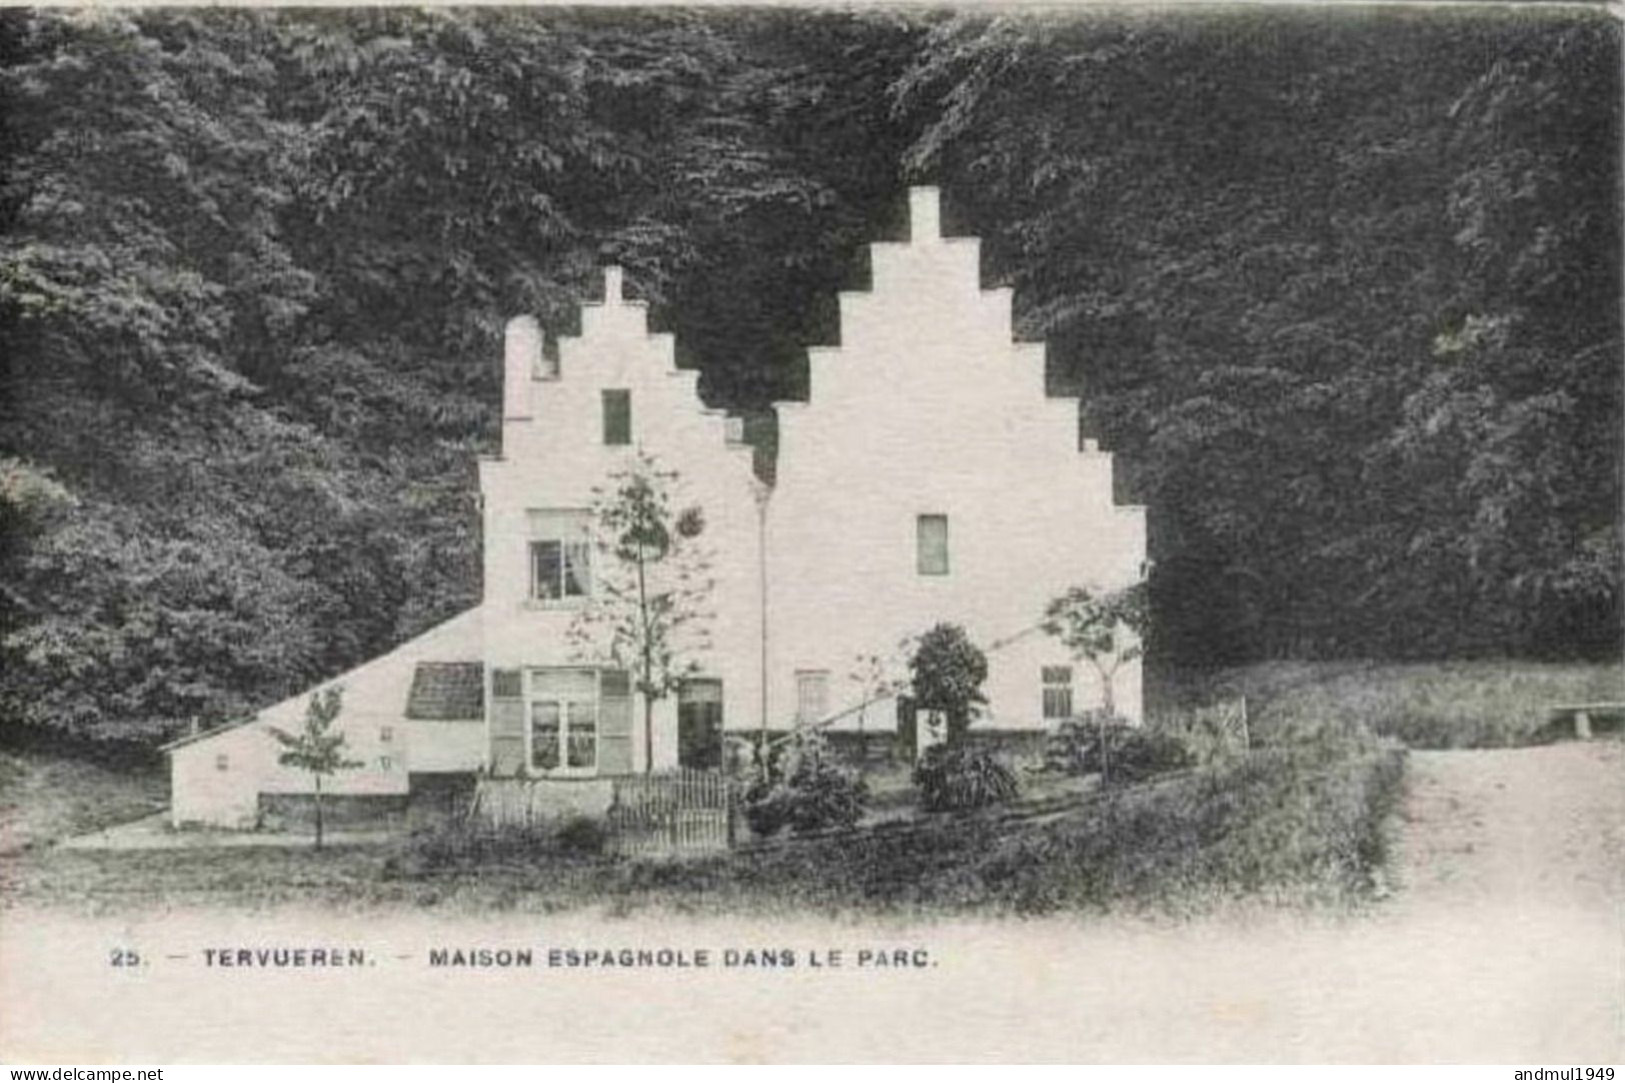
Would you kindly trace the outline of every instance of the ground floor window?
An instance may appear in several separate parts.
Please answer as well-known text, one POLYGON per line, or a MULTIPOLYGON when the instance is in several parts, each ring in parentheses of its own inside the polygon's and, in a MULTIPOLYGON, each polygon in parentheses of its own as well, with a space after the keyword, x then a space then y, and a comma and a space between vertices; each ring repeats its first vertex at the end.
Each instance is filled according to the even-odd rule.
POLYGON ((827 715, 829 708, 829 672, 824 670, 801 670, 796 672, 797 696, 797 723, 807 725, 820 721, 827 715))
POLYGON ((1041 671, 1042 687, 1042 716, 1046 721, 1070 718, 1073 714, 1073 671, 1071 666, 1044 666, 1041 671))
POLYGON ((538 669, 530 671, 528 700, 529 726, 529 762, 532 770, 591 773, 598 767, 598 679, 595 671, 586 669, 538 669))

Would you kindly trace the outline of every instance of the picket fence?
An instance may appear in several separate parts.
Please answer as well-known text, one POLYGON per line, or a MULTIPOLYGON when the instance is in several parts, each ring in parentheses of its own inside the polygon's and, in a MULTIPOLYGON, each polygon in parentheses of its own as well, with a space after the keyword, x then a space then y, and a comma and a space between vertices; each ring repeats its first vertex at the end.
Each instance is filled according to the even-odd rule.
POLYGON ((640 776, 624 776, 613 779, 614 795, 608 815, 611 850, 624 856, 644 856, 668 854, 688 854, 725 850, 734 844, 734 816, 733 797, 728 779, 719 772, 682 769, 640 776))

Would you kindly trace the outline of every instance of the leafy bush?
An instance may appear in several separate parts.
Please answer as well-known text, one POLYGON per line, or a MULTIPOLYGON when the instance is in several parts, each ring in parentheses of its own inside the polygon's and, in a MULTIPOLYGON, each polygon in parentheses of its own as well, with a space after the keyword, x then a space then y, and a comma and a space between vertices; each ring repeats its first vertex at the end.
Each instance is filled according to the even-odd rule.
POLYGON ((749 785, 742 799, 745 820, 754 834, 763 837, 770 836, 787 827, 798 834, 833 827, 852 827, 861 817, 868 800, 868 789, 857 773, 838 761, 823 735, 806 732, 794 734, 788 744, 770 753, 768 770, 749 785))
POLYGON ((988 670, 986 656, 970 639, 962 627, 940 622, 922 635, 909 662, 911 673, 911 692, 917 708, 926 712, 940 712, 946 723, 946 738, 949 744, 957 745, 974 718, 979 705, 987 702, 980 686, 985 681, 988 670))
POLYGON ((1046 743, 1045 764, 1047 769, 1073 775, 1099 773, 1102 767, 1101 746, 1103 731, 1105 736, 1105 760, 1108 776, 1112 782, 1135 782, 1160 774, 1192 766, 1195 761, 1190 749, 1178 736, 1153 727, 1132 725, 1120 718, 1107 718, 1103 726, 1099 711, 1085 716, 1062 721, 1046 743))
POLYGON ((914 769, 913 780, 918 791, 921 805, 927 812, 976 808, 1013 799, 1018 791, 1017 778, 1010 768, 986 751, 965 747, 956 747, 940 744, 929 748, 914 769))
POLYGON ((1147 725, 1154 732, 1161 733, 1183 745, 1196 767, 1232 762, 1248 753, 1252 746, 1251 735, 1247 726, 1243 702, 1236 700, 1214 704, 1188 707, 1171 711, 1165 710, 1147 719, 1147 725))
POLYGON ((909 832, 882 832, 738 855, 705 869, 683 867, 684 889, 707 899, 749 899, 765 906, 986 912, 990 909, 1027 913, 1126 909, 1182 913, 1200 912, 1228 899, 1252 898, 1292 905, 1360 905, 1379 884, 1394 810, 1402 792, 1404 752, 1393 745, 1308 745, 1274 747, 1222 764, 1156 780, 1144 786, 1117 788, 1079 811, 1050 819, 1010 823, 982 817, 928 819, 909 832))
POLYGON ((563 821, 553 833, 552 840, 558 850, 571 855, 589 856, 603 853, 608 843, 609 833, 607 825, 599 819, 584 815, 575 815, 563 821))

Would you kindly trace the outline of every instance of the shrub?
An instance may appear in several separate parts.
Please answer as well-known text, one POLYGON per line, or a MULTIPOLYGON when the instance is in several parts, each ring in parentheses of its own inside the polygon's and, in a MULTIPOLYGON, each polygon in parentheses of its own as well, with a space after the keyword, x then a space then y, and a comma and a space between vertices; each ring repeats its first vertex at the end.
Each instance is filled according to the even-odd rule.
POLYGON ((1248 753, 1251 748, 1251 736, 1246 723, 1244 702, 1231 701, 1222 703, 1163 711, 1146 721, 1151 730, 1165 735, 1183 745, 1190 756, 1193 766, 1205 766, 1232 762, 1248 753))
POLYGON ((1503 659, 1420 663, 1329 662, 1274 662, 1227 670, 1163 675, 1149 687, 1161 687, 1157 709, 1165 713, 1220 699, 1247 698, 1253 746, 1298 743, 1307 737, 1368 732, 1398 738, 1412 748, 1494 748, 1536 744, 1571 732, 1544 730, 1553 704, 1625 700, 1625 669, 1616 661, 1609 663, 1546 663, 1503 659))
POLYGON ((912 676, 910 689, 917 708, 926 712, 940 712, 946 723, 946 740, 951 745, 959 745, 979 706, 987 701, 979 686, 986 680, 988 668, 985 655, 958 625, 939 623, 921 636, 909 664, 912 676))
POLYGON ((1098 721, 1086 717, 1066 719, 1058 723, 1053 731, 1046 737, 1043 755, 1043 766, 1046 771, 1075 776, 1080 776, 1098 768, 1098 762, 1091 768, 1090 749, 1098 742, 1099 730, 1098 721))
POLYGON ((929 748, 914 769, 913 780, 919 792, 921 805, 927 812, 976 808, 1009 800, 1016 796, 1018 789, 1016 776, 1006 765, 987 752, 978 749, 940 744, 929 748))
POLYGON ((788 744, 770 753, 768 769, 751 783, 742 797, 744 817, 753 834, 768 837, 787 827, 798 834, 833 827, 849 828, 861 818, 868 799, 868 789, 857 773, 839 762, 822 734, 802 732, 793 735, 788 744))
POLYGON ((760 837, 771 837, 786 825, 786 816, 783 801, 778 792, 779 784, 767 775, 758 775, 746 788, 740 798, 740 808, 746 822, 753 835, 760 837))
POLYGON ((552 841, 560 852, 573 855, 590 856, 603 853, 608 843, 609 833, 607 826, 603 821, 589 816, 575 815, 563 821, 553 833, 552 841))
POLYGON ((1062 722, 1046 744, 1045 765, 1047 769, 1073 775, 1097 773, 1101 770, 1101 739, 1104 731, 1106 744, 1106 764, 1108 776, 1112 782, 1133 782, 1192 766, 1195 760, 1186 744, 1173 734, 1147 726, 1135 726, 1120 718, 1107 718, 1103 727, 1099 711, 1062 722))

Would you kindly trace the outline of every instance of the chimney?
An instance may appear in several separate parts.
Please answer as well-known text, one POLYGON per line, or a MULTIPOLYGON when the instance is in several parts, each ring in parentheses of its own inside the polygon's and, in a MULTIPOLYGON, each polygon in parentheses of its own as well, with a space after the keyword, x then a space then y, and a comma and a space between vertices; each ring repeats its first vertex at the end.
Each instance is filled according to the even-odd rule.
POLYGON ((935 187, 912 187, 909 191, 910 217, 910 239, 912 244, 930 243, 941 238, 939 199, 939 189, 935 187))
POLYGON ((623 284, 623 272, 621 267, 617 265, 611 265, 604 268, 604 281, 605 285, 604 304, 608 306, 616 305, 625 299, 623 284))
POLYGON ((533 316, 518 316, 507 323, 505 337, 504 394, 503 418, 508 419, 526 419, 531 416, 530 385, 537 375, 542 356, 542 334, 538 323, 533 316))

